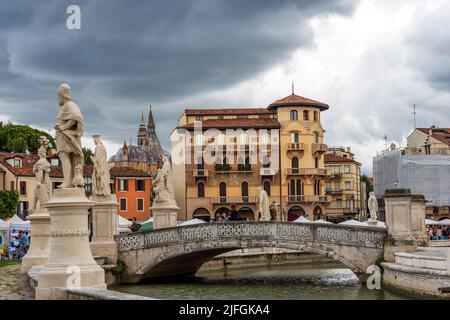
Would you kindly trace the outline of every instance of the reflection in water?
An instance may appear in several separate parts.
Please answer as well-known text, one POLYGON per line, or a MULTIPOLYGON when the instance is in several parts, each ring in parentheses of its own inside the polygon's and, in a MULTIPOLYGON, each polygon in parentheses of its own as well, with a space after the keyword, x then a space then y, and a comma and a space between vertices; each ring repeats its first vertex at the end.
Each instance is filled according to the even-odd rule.
POLYGON ((328 263, 282 266, 233 270, 218 272, 208 272, 197 274, 196 278, 188 280, 180 280, 172 282, 139 284, 140 285, 119 286, 114 289, 118 291, 163 299, 263 299, 274 300, 278 299, 295 300, 309 299, 338 300, 378 299, 382 300, 397 299, 408 299, 406 297, 383 290, 370 290, 360 284, 356 276, 349 269, 343 268, 341 264, 332 262, 328 263))

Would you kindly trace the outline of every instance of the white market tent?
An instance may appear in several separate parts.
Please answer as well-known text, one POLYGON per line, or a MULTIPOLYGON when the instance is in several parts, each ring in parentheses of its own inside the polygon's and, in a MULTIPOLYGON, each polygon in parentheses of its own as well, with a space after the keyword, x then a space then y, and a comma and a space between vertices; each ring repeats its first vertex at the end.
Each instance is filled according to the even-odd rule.
POLYGON ((438 224, 441 225, 450 225, 450 219, 446 219, 438 221, 438 224))
POLYGON ((300 222, 306 222, 304 223, 312 222, 303 216, 300 216, 300 217, 293 221, 294 222, 298 222, 302 223, 300 222))
MULTIPOLYGON (((385 222, 379 221, 377 221, 377 223, 376 227, 386 228, 386 226, 385 222)), ((366 221, 362 223, 365 225, 363 226, 369 226, 368 222, 366 221)))
POLYGON ((12 229, 26 231, 30 230, 30 221, 25 221, 20 218, 16 215, 15 215, 7 222, 10 224, 10 228, 12 229))
POLYGON ((326 224, 332 224, 331 222, 321 219, 313 221, 313 223, 326 224))
POLYGON ((363 222, 358 221, 353 219, 352 219, 339 223, 339 225, 345 225, 362 226, 366 226, 367 224, 363 222))
POLYGON ((4 221, 1 218, 0 220, 0 230, 9 230, 10 226, 10 224, 9 223, 4 221))
POLYGON ((425 219, 425 224, 428 225, 438 225, 440 224, 439 221, 437 221, 429 219, 425 219))
POLYGON ((132 222, 126 219, 119 215, 117 215, 118 221, 117 219, 117 224, 119 228, 125 228, 132 225, 132 222))
POLYGON ((194 218, 194 219, 183 222, 178 225, 178 226, 182 226, 198 224, 206 223, 206 222, 200 219, 196 218, 194 218))

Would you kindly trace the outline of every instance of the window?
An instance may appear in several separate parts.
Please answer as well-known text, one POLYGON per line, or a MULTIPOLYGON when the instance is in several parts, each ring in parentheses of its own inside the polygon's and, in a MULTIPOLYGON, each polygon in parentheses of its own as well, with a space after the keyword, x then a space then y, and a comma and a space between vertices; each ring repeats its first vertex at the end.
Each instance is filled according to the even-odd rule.
POLYGON ((289 189, 288 191, 289 195, 303 195, 304 187, 302 182, 300 179, 296 180, 294 179, 290 181, 289 189))
POLYGON ((340 172, 340 167, 339 166, 335 166, 334 168, 334 172, 335 174, 339 174, 340 172))
POLYGON ((59 166, 59 159, 55 158, 51 159, 51 166, 55 167, 58 166, 59 166))
POLYGON ((314 120, 315 122, 319 121, 318 118, 318 112, 316 111, 314 111, 313 115, 314 113, 314 120))
POLYGON ((331 183, 327 182, 326 185, 326 191, 327 193, 331 191, 331 183))
POLYGON ((309 121, 309 112, 308 110, 304 110, 303 113, 303 120, 308 121, 309 121))
POLYGON ((21 167, 21 160, 19 159, 14 159, 14 167, 21 167))
POLYGON ((15 190, 15 186, 14 181, 11 181, 10 184, 10 189, 11 191, 15 190))
POLYGON ((197 193, 199 198, 201 198, 205 197, 205 186, 203 182, 199 182, 201 183, 198 183, 197 188, 197 193))
POLYGON ((315 160, 315 168, 319 168, 319 159, 317 158, 313 159, 315 160))
POLYGON ((120 179, 119 182, 119 191, 128 191, 128 180, 122 179, 120 179))
POLYGON ((20 181, 20 195, 22 196, 26 196, 27 192, 26 183, 25 181, 20 181))
POLYGON ((265 181, 263 185, 263 189, 265 190, 269 197, 271 194, 271 186, 269 181, 265 181))
POLYGON ((337 199, 336 203, 337 207, 338 208, 342 208, 342 200, 341 199, 337 199))
POLYGON ((340 183, 339 182, 335 182, 334 189, 336 191, 340 191, 340 183))
POLYGON ((144 210, 144 199, 142 198, 138 198, 137 201, 137 211, 143 212, 144 210))
POLYGON ((269 156, 265 155, 263 158, 262 163, 263 161, 263 167, 266 168, 270 168, 271 163, 270 158, 269 156))
POLYGON ((346 173, 350 173, 350 165, 345 165, 344 168, 344 172, 346 173))
POLYGON ((196 121, 202 121, 203 117, 201 116, 196 116, 196 121))
POLYGON ((248 192, 249 192, 248 188, 248 184, 247 182, 243 182, 241 186, 241 190, 242 198, 243 202, 248 202, 249 198, 248 200, 248 192))
POLYGON ((290 120, 298 120, 298 114, 296 110, 291 110, 290 113, 290 120))
POLYGON ((350 188, 351 190, 351 181, 345 181, 345 189, 349 190, 350 188))
POLYGON ((320 195, 321 193, 320 182, 319 180, 315 180, 314 185, 314 194, 316 195, 320 195))
POLYGON ((218 115, 218 119, 221 120, 225 119, 224 118, 224 116, 222 115, 218 115))
POLYGON ((299 163, 299 161, 297 157, 293 157, 291 161, 292 174, 293 173, 298 173, 299 163))
POLYGON ((293 132, 292 134, 291 132, 291 143, 299 143, 299 134, 297 132, 293 132))
POLYGON ((225 182, 221 182, 219 186, 220 196, 220 202, 226 202, 226 194, 227 196, 226 188, 226 184, 225 182))
POLYGON ((317 131, 314 131, 314 143, 319 143, 319 135, 317 131))
POLYGON ((121 198, 120 201, 120 211, 127 211, 127 199, 125 198, 121 198))
POLYGON ((145 191, 145 180, 136 180, 136 191, 142 192, 145 191))

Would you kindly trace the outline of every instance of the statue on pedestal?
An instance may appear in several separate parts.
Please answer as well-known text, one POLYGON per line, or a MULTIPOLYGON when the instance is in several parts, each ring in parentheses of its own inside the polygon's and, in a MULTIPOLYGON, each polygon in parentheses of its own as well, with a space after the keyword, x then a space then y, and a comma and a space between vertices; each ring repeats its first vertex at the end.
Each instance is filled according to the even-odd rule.
POLYGON ((50 196, 51 187, 49 175, 51 166, 47 159, 47 152, 49 141, 47 137, 41 136, 39 139, 40 147, 38 151, 39 160, 35 164, 33 167, 33 172, 35 175, 37 182, 35 189, 34 196, 34 201, 33 210, 37 210, 41 209, 43 204, 44 204, 49 200, 50 196))
POLYGON ((260 221, 270 221, 271 219, 269 205, 269 200, 267 192, 263 189, 264 188, 259 187, 260 194, 259 195, 259 205, 260 221))
POLYGON ((158 173, 153 183, 153 190, 155 194, 154 206, 165 204, 170 205, 176 205, 173 186, 173 178, 171 166, 170 162, 167 155, 163 155, 163 163, 162 168, 158 169, 158 173))
POLYGON ((378 202, 375 196, 374 192, 370 192, 369 195, 368 203, 368 207, 370 214, 370 220, 376 220, 378 219, 377 215, 378 209, 378 202))
POLYGON ((81 145, 81 137, 84 131, 84 119, 78 106, 71 100, 70 93, 70 86, 67 84, 61 84, 58 89, 58 103, 60 107, 55 127, 56 133, 56 137, 57 152, 62 164, 64 182, 58 187, 61 188, 84 187, 83 173, 84 157, 81 145))
POLYGON ((93 195, 98 196, 107 196, 111 195, 110 182, 110 176, 107 155, 106 149, 103 144, 100 138, 100 135, 94 135, 93 139, 96 146, 95 149, 94 154, 91 158, 93 162, 94 167, 92 177, 92 189, 93 195))

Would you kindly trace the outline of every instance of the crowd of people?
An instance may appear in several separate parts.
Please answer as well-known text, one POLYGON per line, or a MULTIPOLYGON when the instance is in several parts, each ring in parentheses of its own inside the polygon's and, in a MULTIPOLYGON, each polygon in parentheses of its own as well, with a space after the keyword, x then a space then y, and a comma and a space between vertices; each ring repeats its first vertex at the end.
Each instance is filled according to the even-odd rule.
POLYGON ((449 239, 450 231, 449 226, 434 225, 431 225, 427 226, 427 233, 431 241, 432 240, 445 240, 449 239))
POLYGON ((10 243, 9 247, 10 255, 11 255, 16 259, 22 259, 22 258, 27 252, 29 248, 30 242, 30 237, 28 232, 26 231, 20 231, 17 233, 11 233, 10 243))
MULTIPOLYGON (((246 218, 245 218, 241 216, 239 211, 237 210, 235 204, 231 205, 231 210, 228 212, 217 212, 212 220, 212 222, 216 222, 218 223, 232 221, 237 221, 248 220, 247 216, 246 218)), ((276 220, 276 208, 275 203, 270 206, 269 211, 270 209, 271 220, 276 220)))

